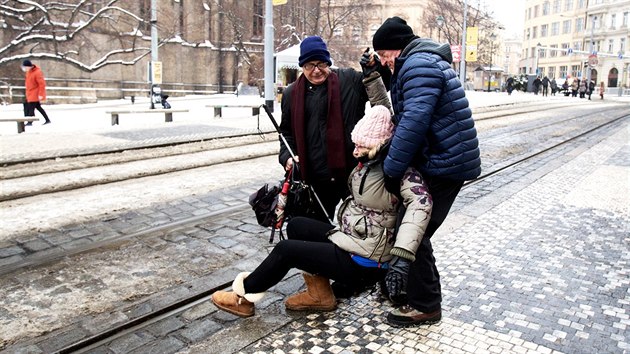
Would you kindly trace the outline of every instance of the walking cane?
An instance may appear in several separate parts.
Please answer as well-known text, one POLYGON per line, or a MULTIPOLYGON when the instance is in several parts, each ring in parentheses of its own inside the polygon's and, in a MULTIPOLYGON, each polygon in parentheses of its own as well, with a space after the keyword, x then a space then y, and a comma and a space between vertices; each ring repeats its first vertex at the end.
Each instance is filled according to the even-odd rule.
MULTIPOLYGON (((267 105, 263 104, 262 106, 270 119, 276 130, 281 140, 293 159, 294 163, 298 163, 296 160, 296 156, 293 152, 286 139, 280 131, 279 125, 278 125, 269 108, 267 105)), ((332 220, 328 214, 319 197, 312 186, 308 184, 308 187, 314 195, 317 202, 328 219, 332 225, 332 220)))

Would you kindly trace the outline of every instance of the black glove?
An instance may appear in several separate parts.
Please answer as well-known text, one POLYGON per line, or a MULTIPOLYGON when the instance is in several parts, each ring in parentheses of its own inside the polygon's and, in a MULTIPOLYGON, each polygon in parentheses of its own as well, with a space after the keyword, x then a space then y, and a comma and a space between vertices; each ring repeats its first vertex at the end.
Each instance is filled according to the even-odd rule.
POLYGON ((380 59, 376 53, 370 53, 368 47, 362 56, 360 60, 360 64, 362 68, 363 74, 364 77, 368 77, 372 72, 379 70, 381 66, 380 59), (375 61, 370 65, 371 60, 375 61))
POLYGON ((401 180, 400 179, 391 177, 385 174, 384 177, 384 182, 385 188, 388 192, 393 194, 399 198, 401 201, 402 199, 400 192, 401 182, 401 180))
POLYGON ((393 304, 397 306, 407 302, 407 292, 406 294, 407 281, 410 264, 409 260, 401 257, 394 257, 389 263, 389 269, 385 277, 386 295, 393 304))

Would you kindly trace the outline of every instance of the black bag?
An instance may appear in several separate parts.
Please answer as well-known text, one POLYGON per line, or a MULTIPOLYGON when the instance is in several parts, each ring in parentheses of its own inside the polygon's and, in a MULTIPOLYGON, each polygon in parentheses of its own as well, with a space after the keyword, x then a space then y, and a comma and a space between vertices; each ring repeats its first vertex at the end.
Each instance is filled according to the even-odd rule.
POLYGON ((270 186, 266 184, 249 197, 249 203, 255 213, 259 225, 266 227, 274 226, 276 222, 276 216, 275 211, 277 203, 277 198, 281 188, 277 186, 268 187, 270 186))
POLYGON ((318 219, 322 219, 323 212, 317 201, 312 188, 300 180, 294 178, 294 176, 299 175, 299 171, 294 166, 294 170, 291 176, 291 184, 288 195, 287 202, 285 209, 285 220, 289 220, 294 217, 300 216, 318 219))

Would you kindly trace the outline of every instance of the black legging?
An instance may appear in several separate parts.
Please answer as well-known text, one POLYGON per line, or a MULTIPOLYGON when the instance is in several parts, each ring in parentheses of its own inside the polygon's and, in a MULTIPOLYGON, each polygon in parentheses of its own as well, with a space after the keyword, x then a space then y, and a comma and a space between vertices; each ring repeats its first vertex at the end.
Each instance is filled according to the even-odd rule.
POLYGON ((34 117, 35 115, 35 109, 41 113, 47 123, 49 120, 49 118, 47 114, 43 108, 40 102, 27 102, 25 103, 24 104, 24 113, 25 117, 34 117))
POLYGON ((267 290, 281 281, 293 267, 309 273, 319 275, 357 288, 375 283, 386 275, 385 269, 363 267, 354 262, 351 258, 349 253, 343 250, 327 239, 326 233, 331 230, 334 226, 321 221, 300 217, 296 217, 287 224, 287 240, 280 241, 265 260, 244 280, 244 286, 246 293, 259 293, 267 290))

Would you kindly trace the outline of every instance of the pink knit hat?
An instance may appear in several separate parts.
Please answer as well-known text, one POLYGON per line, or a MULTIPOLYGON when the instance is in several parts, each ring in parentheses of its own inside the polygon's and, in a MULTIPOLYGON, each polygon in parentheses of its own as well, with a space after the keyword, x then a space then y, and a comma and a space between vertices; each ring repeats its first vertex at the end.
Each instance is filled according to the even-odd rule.
POLYGON ((379 147, 391 138, 394 128, 391 118, 391 114, 389 109, 382 105, 378 105, 371 108, 367 113, 355 126, 351 134, 351 138, 355 145, 370 149, 375 147, 379 147))

